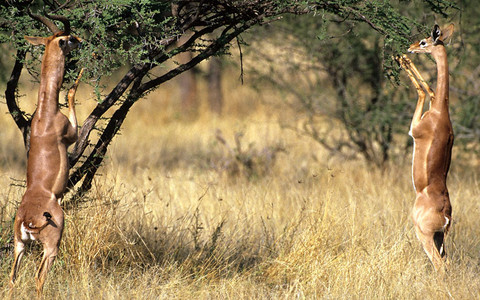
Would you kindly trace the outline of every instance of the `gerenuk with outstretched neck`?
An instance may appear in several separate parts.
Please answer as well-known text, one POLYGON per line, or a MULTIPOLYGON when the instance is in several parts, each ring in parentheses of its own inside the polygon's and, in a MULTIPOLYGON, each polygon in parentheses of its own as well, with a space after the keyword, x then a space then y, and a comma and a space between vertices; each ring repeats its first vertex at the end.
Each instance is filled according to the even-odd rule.
POLYGON ((70 35, 70 24, 66 18, 59 16, 49 16, 49 18, 61 21, 64 25, 65 29, 61 32, 52 21, 42 16, 30 14, 31 17, 45 24, 54 34, 49 37, 24 37, 31 43, 35 45, 45 45, 45 50, 42 61, 40 85, 38 95, 38 105, 31 124, 30 146, 27 164, 27 188, 17 212, 14 224, 14 260, 11 273, 10 282, 13 289, 24 251, 24 243, 36 240, 43 244, 43 256, 35 277, 37 294, 41 295, 46 276, 53 263, 58 251, 64 225, 64 215, 60 202, 66 187, 69 169, 67 154, 67 147, 77 140, 77 123, 74 106, 74 97, 80 76, 67 95, 69 114, 68 118, 59 111, 59 93, 63 82, 65 58, 70 51, 78 47, 81 42, 79 38, 70 35))
POLYGON ((436 269, 442 272, 446 270, 446 260, 445 239, 452 221, 452 210, 447 187, 447 175, 449 170, 454 136, 449 114, 449 79, 447 55, 444 43, 453 33, 454 27, 452 24, 442 30, 436 24, 432 31, 431 36, 411 45, 408 50, 412 53, 428 53, 432 55, 437 65, 437 83, 436 92, 432 91, 420 74, 414 64, 405 56, 398 59, 418 91, 418 99, 410 130, 410 134, 414 140, 413 164, 412 168, 413 182, 416 193, 416 197, 413 212, 413 219, 417 236, 421 242, 426 253, 436 269), (425 98, 424 88, 430 97, 430 108, 422 114, 425 98))

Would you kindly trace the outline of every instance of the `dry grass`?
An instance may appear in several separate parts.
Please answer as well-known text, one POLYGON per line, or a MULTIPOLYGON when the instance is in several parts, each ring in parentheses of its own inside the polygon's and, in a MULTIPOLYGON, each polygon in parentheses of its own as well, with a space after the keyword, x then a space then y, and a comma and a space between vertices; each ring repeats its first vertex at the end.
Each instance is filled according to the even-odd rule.
MULTIPOLYGON (((385 171, 370 169, 364 163, 327 160, 326 153, 310 140, 278 127, 274 112, 255 101, 257 95, 245 87, 235 87, 235 93, 228 95, 227 117, 215 118, 206 112, 195 122, 180 122, 175 119, 175 103, 167 100, 173 98, 171 86, 138 103, 123 130, 110 149, 109 158, 96 180, 85 204, 67 212, 66 225, 60 254, 46 282, 45 298, 66 299, 212 299, 290 298, 361 299, 477 299, 480 288, 479 267, 480 202, 477 170, 462 170, 454 165, 450 175, 450 185, 455 221, 447 245, 451 255, 451 269, 446 279, 437 277, 415 237, 409 215, 414 197, 408 165, 393 165, 385 171), (216 137, 217 128, 221 130, 229 145, 235 145, 234 135, 242 131, 242 146, 251 150, 248 155, 261 156, 265 149, 280 146, 286 149, 270 160, 257 160, 248 176, 241 172, 231 172, 228 166, 235 164, 245 168, 216 137)), ((12 178, 23 180, 25 167, 21 138, 9 117, 1 115, 0 160, 1 237, 2 247, 8 246, 15 208, 24 190, 12 178)), ((24 259, 15 294, 20 299, 32 298, 35 294, 33 277, 40 253, 38 247, 31 247, 24 259)), ((2 248, 1 257, 2 282, 0 295, 8 295, 8 277, 12 259, 10 248, 2 248)), ((84 115, 89 105, 84 105, 80 113, 84 115)))

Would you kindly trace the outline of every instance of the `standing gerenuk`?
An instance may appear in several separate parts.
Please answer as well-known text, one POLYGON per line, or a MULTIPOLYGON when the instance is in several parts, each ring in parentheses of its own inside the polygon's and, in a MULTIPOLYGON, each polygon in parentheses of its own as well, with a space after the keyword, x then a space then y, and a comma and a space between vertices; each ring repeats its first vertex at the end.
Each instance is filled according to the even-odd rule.
POLYGON ((74 85, 68 93, 69 114, 68 118, 59 110, 59 93, 63 82, 65 58, 68 53, 79 46, 81 40, 74 36, 70 35, 70 24, 66 18, 59 16, 47 16, 51 19, 58 20, 64 24, 64 30, 60 31, 54 23, 45 17, 30 14, 30 16, 46 25, 54 33, 49 37, 24 37, 34 45, 45 45, 45 50, 42 61, 40 85, 38 95, 38 106, 31 123, 30 147, 27 164, 27 188, 17 212, 14 224, 14 260, 11 273, 10 282, 13 289, 24 251, 24 243, 36 240, 41 242, 43 246, 43 256, 35 277, 36 281, 37 296, 41 296, 47 273, 54 261, 58 251, 64 225, 64 215, 60 202, 66 187, 69 170, 67 152, 67 147, 77 140, 77 123, 74 106, 74 96, 82 71, 74 85))
POLYGON ((444 43, 453 33, 454 26, 452 24, 442 30, 435 24, 431 36, 411 45, 408 50, 412 53, 428 53, 432 55, 437 65, 437 85, 435 94, 422 77, 413 63, 405 56, 398 59, 415 86, 419 95, 410 130, 410 134, 414 140, 414 147, 412 167, 413 182, 416 193, 416 198, 412 214, 417 236, 421 242, 426 253, 436 269, 441 272, 446 269, 446 260, 445 239, 452 221, 452 210, 447 187, 447 175, 449 170, 454 136, 449 114, 449 79, 447 55, 444 43), (422 114, 425 98, 424 88, 430 97, 430 108, 422 114))

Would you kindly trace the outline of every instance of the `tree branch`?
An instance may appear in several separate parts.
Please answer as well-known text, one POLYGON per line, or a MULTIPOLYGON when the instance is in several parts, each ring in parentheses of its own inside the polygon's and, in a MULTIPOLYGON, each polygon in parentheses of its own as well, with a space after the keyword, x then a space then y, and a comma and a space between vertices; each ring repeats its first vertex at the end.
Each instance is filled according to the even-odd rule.
POLYGON ((29 142, 30 126, 31 120, 27 120, 24 116, 24 112, 21 111, 17 103, 17 91, 18 83, 23 67, 23 62, 25 58, 26 54, 26 50, 18 50, 16 56, 16 60, 9 80, 5 91, 6 102, 10 113, 16 124, 22 133, 24 143, 28 154, 29 146, 29 142))
MULTIPOLYGON (((67 188, 71 188, 77 184, 82 178, 85 178, 83 183, 77 194, 79 197, 91 187, 92 181, 105 156, 108 146, 120 128, 132 105, 143 95, 150 90, 184 72, 192 68, 202 61, 213 55, 232 40, 252 25, 246 23, 232 31, 234 32, 227 33, 233 26, 226 28, 219 37, 203 51, 185 64, 181 65, 160 77, 141 84, 143 78, 152 67, 144 68, 137 76, 134 80, 134 84, 131 89, 129 95, 122 105, 115 112, 111 118, 94 148, 86 160, 70 177, 67 188)), ((205 29, 199 36, 205 35, 216 28, 205 29)), ((183 45, 194 42, 196 38, 192 38, 183 45)))
POLYGON ((142 72, 146 74, 145 65, 134 65, 127 73, 104 100, 98 104, 84 122, 79 132, 78 140, 74 147, 74 149, 70 155, 69 160, 70 166, 74 166, 83 154, 88 144, 89 136, 95 125, 100 118, 110 107, 114 105, 119 98, 124 94, 131 82, 137 78, 142 72))

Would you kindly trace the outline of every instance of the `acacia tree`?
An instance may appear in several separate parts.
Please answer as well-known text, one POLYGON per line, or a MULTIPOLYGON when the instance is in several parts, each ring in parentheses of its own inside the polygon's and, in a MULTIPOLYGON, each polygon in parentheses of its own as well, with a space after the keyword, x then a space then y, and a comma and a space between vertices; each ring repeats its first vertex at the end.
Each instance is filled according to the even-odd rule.
MULTIPOLYGON (((81 184, 78 192, 82 193, 90 189, 92 181, 106 154, 109 144, 118 132, 130 109, 137 101, 162 84, 212 56, 227 52, 231 41, 252 27, 275 21, 283 14, 300 14, 328 12, 339 17, 366 23, 385 37, 392 55, 408 42, 412 20, 404 17, 386 1, 369 1, 347 0, 330 1, 314 0, 195 0, 188 1, 120 0, 63 0, 9 0, 0 5, 0 43, 10 43, 16 50, 15 61, 5 93, 9 112, 23 134, 25 144, 28 148, 30 116, 21 110, 19 103, 18 83, 22 70, 26 68, 30 74, 38 75, 39 58, 42 51, 28 46, 23 39, 24 35, 47 36, 47 30, 28 16, 28 9, 38 13, 44 11, 64 16, 70 19, 74 33, 85 40, 83 47, 74 53, 67 63, 65 79, 66 85, 74 78, 80 68, 85 67, 87 71, 83 78, 94 84, 99 102, 81 126, 78 140, 69 156, 71 171, 68 188, 81 184), (101 86, 102 79, 108 78, 115 72, 119 72, 127 67, 125 73, 112 90, 106 93, 101 86), (179 64, 165 64, 171 61, 177 61, 177 55, 185 52, 195 53, 190 59, 179 64), (91 134, 97 129, 99 133, 98 139, 91 134), (184 42, 178 43, 183 35, 188 35, 184 42)), ((449 6, 449 2, 424 0, 432 10, 443 11, 449 6)), ((317 34, 312 31, 312 39, 317 34)))

